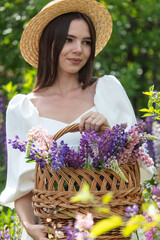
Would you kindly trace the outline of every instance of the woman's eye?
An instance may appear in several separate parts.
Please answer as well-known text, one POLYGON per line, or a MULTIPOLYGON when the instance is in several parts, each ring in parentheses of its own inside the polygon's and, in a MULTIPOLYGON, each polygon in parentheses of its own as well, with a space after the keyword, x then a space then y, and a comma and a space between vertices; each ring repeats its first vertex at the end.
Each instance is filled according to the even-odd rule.
POLYGON ((72 39, 70 38, 66 38, 66 42, 72 42, 72 39))
POLYGON ((90 45, 89 46, 91 45, 91 41, 86 41, 82 42, 86 45, 90 45))

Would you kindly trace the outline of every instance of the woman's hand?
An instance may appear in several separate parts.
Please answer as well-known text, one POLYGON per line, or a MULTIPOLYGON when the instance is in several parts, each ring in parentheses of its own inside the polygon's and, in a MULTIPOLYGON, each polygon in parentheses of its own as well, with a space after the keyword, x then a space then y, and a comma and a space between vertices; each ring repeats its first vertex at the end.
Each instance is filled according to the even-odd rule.
POLYGON ((87 131, 90 129, 91 131, 96 130, 94 131, 99 131, 101 126, 104 125, 102 126, 110 127, 108 122, 106 118, 101 113, 97 112, 96 112, 91 111, 87 113, 81 117, 80 122, 79 129, 82 134, 83 129, 84 130, 88 130, 87 131))
MULTIPOLYGON (((34 240, 48 240, 49 238, 47 237, 48 233, 48 230, 46 226, 38 224, 38 220, 34 213, 32 205, 32 192, 29 193, 20 198, 15 201, 15 209, 28 235, 34 240)), ((49 228, 49 233, 54 235, 54 231, 53 228, 49 228)))
MULTIPOLYGON (((48 233, 48 228, 46 226, 37 224, 33 225, 34 224, 28 224, 30 225, 26 225, 25 227, 28 235, 34 240, 48 240, 49 238, 47 237, 48 233)), ((55 235, 54 234, 53 228, 49 228, 49 234, 55 235)))

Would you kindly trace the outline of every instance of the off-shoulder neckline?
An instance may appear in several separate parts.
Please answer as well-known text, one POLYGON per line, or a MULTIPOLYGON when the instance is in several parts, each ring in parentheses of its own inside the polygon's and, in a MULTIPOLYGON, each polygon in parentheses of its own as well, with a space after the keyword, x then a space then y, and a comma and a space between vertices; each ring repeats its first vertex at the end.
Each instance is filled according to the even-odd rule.
POLYGON ((93 110, 95 109, 95 105, 87 110, 83 113, 77 118, 73 121, 71 123, 67 123, 62 121, 50 118, 40 116, 38 109, 36 107, 32 102, 29 97, 29 93, 28 95, 24 95, 32 108, 33 109, 35 110, 39 118, 40 119, 48 121, 52 121, 63 124, 68 125, 72 124, 78 121, 82 116, 88 112, 93 110))
MULTIPOLYGON (((96 108, 95 104, 94 105, 94 106, 87 110, 83 113, 76 119, 70 123, 66 123, 62 121, 56 120, 51 118, 41 117, 38 110, 34 104, 32 102, 29 97, 29 94, 28 94, 24 96, 28 97, 27 98, 27 99, 32 107, 37 113, 38 117, 43 120, 49 121, 53 121, 59 123, 66 124, 64 125, 69 125, 74 123, 78 121, 76 120, 78 120, 85 114, 90 111, 94 110, 96 108)), ((97 80, 95 91, 94 99, 94 103, 95 103, 95 95, 96 97, 97 92, 97 88, 99 84, 99 83, 104 76, 100 78, 97 80)))

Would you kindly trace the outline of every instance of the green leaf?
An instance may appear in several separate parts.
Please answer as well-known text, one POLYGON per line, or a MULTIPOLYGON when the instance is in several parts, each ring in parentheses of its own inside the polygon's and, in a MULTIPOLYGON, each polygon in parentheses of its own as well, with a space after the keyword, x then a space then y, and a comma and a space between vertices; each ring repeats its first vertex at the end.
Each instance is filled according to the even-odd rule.
POLYGON ((145 112, 149 112, 149 109, 145 108, 141 109, 138 111, 145 112))
POLYGON ((148 102, 148 108, 152 107, 153 103, 153 100, 151 98, 148 102))
POLYGON ((157 111, 160 110, 160 103, 157 103, 156 105, 156 109, 157 111))
POLYGON ((154 91, 154 85, 150 86, 152 87, 149 87, 149 91, 154 91))
POLYGON ((154 112, 154 107, 152 106, 149 107, 149 112, 154 112))
POLYGON ((144 95, 152 96, 152 93, 150 92, 143 92, 144 95))
POLYGON ((91 233, 91 237, 94 238, 95 238, 109 231, 122 225, 123 222, 122 221, 121 217, 117 216, 112 216, 108 219, 104 219, 95 224, 92 228, 90 232, 91 233))
POLYGON ((26 163, 31 163, 36 162, 36 160, 27 160, 26 163))
POLYGON ((147 113, 142 116, 143 117, 154 116, 154 113, 147 113))

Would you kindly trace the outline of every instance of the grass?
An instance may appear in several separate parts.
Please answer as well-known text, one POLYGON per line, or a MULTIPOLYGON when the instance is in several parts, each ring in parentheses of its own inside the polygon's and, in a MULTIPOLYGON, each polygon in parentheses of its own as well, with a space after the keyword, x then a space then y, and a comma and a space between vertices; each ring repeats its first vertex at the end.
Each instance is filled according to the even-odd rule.
POLYGON ((6 183, 6 167, 5 166, 1 166, 0 169, 0 191, 1 193, 4 188, 6 183))
MULTIPOLYGON (((16 210, 11 210, 10 208, 6 207, 0 205, 0 240, 2 239, 5 240, 20 240, 21 238, 22 226, 15 211, 16 210)), ((5 166, 1 166, 0 169, 0 193, 2 192, 5 187, 6 181, 6 168, 5 166)))

